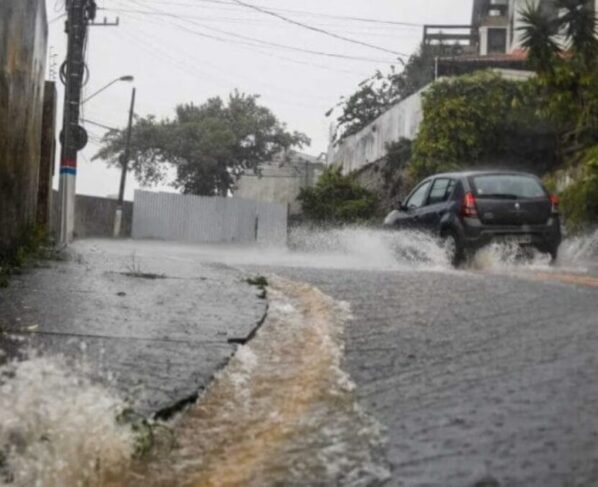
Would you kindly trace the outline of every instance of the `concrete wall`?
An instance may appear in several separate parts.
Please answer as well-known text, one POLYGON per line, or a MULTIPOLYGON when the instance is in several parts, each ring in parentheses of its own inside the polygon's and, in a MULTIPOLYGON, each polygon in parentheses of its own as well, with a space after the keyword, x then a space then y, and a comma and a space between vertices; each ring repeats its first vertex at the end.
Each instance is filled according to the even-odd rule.
POLYGON ((289 215, 297 215, 301 213, 301 205, 298 199, 301 189, 314 186, 324 169, 324 165, 311 156, 304 157, 300 155, 287 161, 283 160, 274 161, 261 167, 261 175, 249 174, 243 175, 238 182, 234 197, 280 204, 289 207, 289 215))
POLYGON ((426 91, 427 87, 395 105, 355 135, 346 138, 339 144, 329 148, 327 160, 328 165, 340 166, 345 174, 358 170, 367 165, 383 158, 386 154, 386 144, 398 140, 402 137, 412 140, 416 137, 419 127, 423 119, 422 94, 426 91))
POLYGON ((40 152, 47 34, 47 20, 44 0, 1 0, 0 5, 0 253, 10 248, 28 226, 35 223, 36 215, 40 152))
POLYGON ((56 142, 56 128, 57 94, 54 82, 48 81, 45 84, 43 110, 41 147, 39 177, 39 183, 37 207, 37 223, 48 230, 52 227, 52 201, 53 195, 52 184, 55 166, 56 142))
MULTIPOLYGON (((113 199, 81 195, 76 196, 74 237, 80 239, 96 237, 110 238, 113 236, 114 220, 117 204, 117 200, 113 199)), ((132 229, 133 207, 133 203, 129 202, 125 202, 123 208, 122 233, 122 237, 130 237, 132 229)), ((52 204, 53 210, 52 221, 54 225, 53 230, 55 237, 58 232, 58 228, 56 228, 60 221, 60 200, 58 196, 58 192, 53 192, 52 204)))
POLYGON ((167 193, 157 193, 137 190, 135 196, 132 237, 139 239, 157 239, 175 241, 206 243, 249 243, 258 242, 268 244, 285 244, 287 233, 287 208, 283 205, 235 198, 205 197, 167 193))

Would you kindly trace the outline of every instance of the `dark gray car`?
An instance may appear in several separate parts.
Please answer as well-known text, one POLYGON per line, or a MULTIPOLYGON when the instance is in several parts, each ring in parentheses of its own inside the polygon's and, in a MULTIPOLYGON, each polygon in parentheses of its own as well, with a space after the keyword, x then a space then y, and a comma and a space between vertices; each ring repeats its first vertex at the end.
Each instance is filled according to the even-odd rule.
POLYGON ((548 193, 540 180, 535 176, 527 173, 507 171, 475 171, 438 174, 428 178, 418 184, 398 210, 391 212, 385 220, 385 226, 393 228, 406 228, 427 231, 443 239, 453 264, 458 264, 464 259, 469 251, 474 251, 493 241, 513 242, 524 247, 529 246, 551 255, 552 259, 556 259, 561 241, 561 231, 557 197, 548 193))

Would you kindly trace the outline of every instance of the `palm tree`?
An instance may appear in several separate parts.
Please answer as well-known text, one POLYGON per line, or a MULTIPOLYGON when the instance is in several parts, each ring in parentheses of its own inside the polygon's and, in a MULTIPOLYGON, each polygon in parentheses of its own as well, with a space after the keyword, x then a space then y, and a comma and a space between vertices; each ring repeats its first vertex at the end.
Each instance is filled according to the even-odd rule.
POLYGON ((541 0, 529 0, 520 13, 523 26, 518 29, 522 32, 522 47, 528 50, 530 62, 534 68, 541 72, 546 73, 552 72, 554 61, 561 51, 556 37, 561 36, 565 39, 565 47, 585 62, 588 67, 593 66, 598 59, 597 19, 594 7, 594 0, 550 0, 558 13, 556 17, 549 14, 550 9, 545 9, 541 0))
POLYGON ((597 19, 594 7, 594 0, 555 0, 555 5, 561 13, 559 17, 559 24, 560 30, 567 40, 569 45, 567 46, 589 66, 593 65, 596 61, 598 57, 597 19))
POLYGON ((517 29, 522 31, 521 46, 528 51, 529 61, 533 68, 542 73, 548 73, 552 72, 555 59, 561 52, 556 36, 559 31, 559 25, 558 20, 550 16, 546 10, 541 8, 541 2, 532 0, 527 2, 520 12, 520 18, 523 25, 517 29))

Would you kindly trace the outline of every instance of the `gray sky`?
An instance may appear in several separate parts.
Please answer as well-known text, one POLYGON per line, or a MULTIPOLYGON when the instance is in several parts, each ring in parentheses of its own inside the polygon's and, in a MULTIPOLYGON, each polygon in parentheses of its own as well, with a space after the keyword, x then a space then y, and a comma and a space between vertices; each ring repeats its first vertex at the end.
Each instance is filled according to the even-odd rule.
MULTIPOLYGON (((83 93, 90 94, 115 78, 124 75, 135 75, 135 83, 117 83, 84 106, 83 117, 110 126, 121 127, 126 125, 131 88, 137 86, 137 115, 172 116, 174 105, 186 102, 201 103, 210 97, 219 95, 225 97, 234 89, 253 94, 260 94, 262 103, 270 108, 290 129, 305 132, 312 140, 312 146, 303 150, 316 156, 326 150, 330 121, 323 115, 343 95, 351 95, 358 83, 378 69, 386 71, 395 58, 392 54, 340 40, 296 26, 237 4, 232 0, 96 0, 101 8, 97 19, 120 17, 120 27, 91 27, 87 56, 91 77, 83 93), (362 58, 367 60, 352 60, 312 54, 275 47, 270 44, 279 44, 302 49, 362 58), (248 37, 265 41, 258 44, 248 37)), ((469 23, 473 0, 301 0, 244 0, 293 19, 341 35, 401 53, 412 53, 421 41, 422 27, 358 21, 340 17, 357 17, 417 24, 432 23, 469 23)), ((93 141, 79 156, 78 193, 104 196, 118 192, 119 171, 109 170, 101 161, 89 162, 97 149, 97 140, 104 132, 103 128, 87 125, 93 141)), ((50 43, 59 66, 66 54, 64 18, 50 22, 50 43)), ((47 0, 49 20, 53 20, 64 12, 63 0, 47 0)), ((126 197, 132 198, 133 189, 138 186, 130 178, 126 197)), ((58 84, 60 98, 63 87, 58 84)))

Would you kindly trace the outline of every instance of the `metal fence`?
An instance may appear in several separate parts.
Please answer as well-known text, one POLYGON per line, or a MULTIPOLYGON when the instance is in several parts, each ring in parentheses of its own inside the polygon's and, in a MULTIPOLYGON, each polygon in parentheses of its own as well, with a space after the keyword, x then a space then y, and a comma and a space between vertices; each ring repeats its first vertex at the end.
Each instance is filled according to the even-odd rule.
POLYGON ((132 233, 134 239, 156 239, 204 243, 245 243, 256 242, 268 244, 282 245, 286 243, 287 231, 287 208, 283 205, 236 198, 190 196, 171 193, 159 193, 137 190, 135 194, 132 233))

